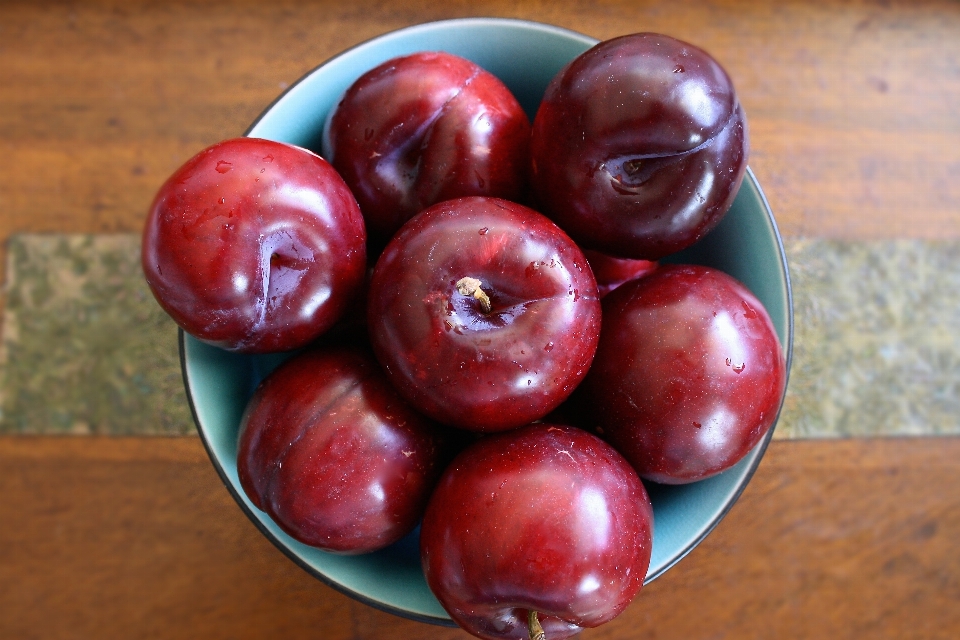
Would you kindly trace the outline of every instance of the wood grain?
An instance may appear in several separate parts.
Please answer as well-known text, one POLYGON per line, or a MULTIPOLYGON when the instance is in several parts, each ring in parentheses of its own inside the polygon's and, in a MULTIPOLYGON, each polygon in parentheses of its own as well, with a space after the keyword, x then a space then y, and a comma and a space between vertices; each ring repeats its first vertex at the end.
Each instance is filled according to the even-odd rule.
MULTIPOLYGON (((401 619, 356 603, 313 579, 274 548, 243 515, 217 477, 197 439, 0 437, 0 570, 0 638, 321 638, 335 640, 466 639, 463 632, 401 619)), ((910 439, 774 442, 740 502, 699 548, 643 591, 622 616, 603 627, 582 633, 584 639, 636 638, 956 638, 960 625, 960 558, 954 548, 960 532, 960 439, 910 439)))
MULTIPOLYGON (((960 4, 944 0, 787 2, 611 0, 577 1, 446 0, 319 2, 92 0, 88 2, 5 0, 0 10, 0 242, 15 232, 138 232, 153 194, 174 168, 209 143, 239 134, 285 87, 336 52, 386 31, 429 20, 482 14, 550 22, 601 38, 647 30, 669 33, 709 49, 731 72, 749 117, 754 168, 786 235, 848 238, 960 238, 960 4)), ((466 638, 462 632, 401 620, 356 603, 312 579, 265 541, 234 505, 195 440, 3 437, 0 448, 0 638, 319 638, 332 639, 466 638)), ((740 503, 703 545, 646 590, 621 618, 584 638, 960 638, 960 559, 954 545, 960 534, 958 438, 775 443, 740 503)))
POLYGON ((516 17, 553 23, 602 38, 640 30, 658 30, 693 42, 712 52, 730 70, 751 122, 752 164, 787 235, 822 235, 834 237, 960 237, 960 17, 960 6, 951 2, 790 2, 782 3, 604 0, 596 3, 435 0, 412 2, 268 2, 154 3, 148 2, 31 3, 6 1, 0 8, 0 154, 4 161, 4 179, 0 183, 0 238, 14 231, 138 231, 153 194, 171 170, 205 145, 239 134, 289 84, 338 51, 386 31, 423 21, 472 15, 516 17))

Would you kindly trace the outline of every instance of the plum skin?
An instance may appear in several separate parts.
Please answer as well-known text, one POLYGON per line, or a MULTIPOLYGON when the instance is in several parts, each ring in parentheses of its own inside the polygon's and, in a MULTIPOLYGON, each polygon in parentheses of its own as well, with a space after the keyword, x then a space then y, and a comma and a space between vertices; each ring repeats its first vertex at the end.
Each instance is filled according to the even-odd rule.
POLYGON ((602 42, 569 63, 549 84, 533 123, 531 147, 531 185, 536 205, 583 247, 623 258, 656 260, 693 244, 719 223, 731 205, 745 174, 749 145, 745 117, 728 74, 709 54, 690 44, 659 34, 639 33, 602 42))
POLYGON ((529 157, 530 121, 515 97, 497 77, 470 61, 446 52, 422 52, 391 59, 363 74, 350 87, 329 117, 325 128, 324 152, 355 193, 372 237, 385 242, 407 220, 425 208, 440 201, 467 196, 493 196, 516 201, 525 194, 529 157))
POLYGON ((408 222, 389 243, 375 266, 368 298, 368 327, 373 350, 394 385, 415 408, 440 422, 471 431, 497 431, 524 425, 542 417, 562 402, 583 378, 591 362, 599 335, 600 313, 597 284, 582 252, 558 227, 542 215, 522 205, 494 198, 473 197, 437 203, 408 222), (463 277, 478 278, 490 296, 493 309, 485 314, 477 300, 458 291, 456 284, 463 277))
POLYGON ((235 138, 205 148, 174 172, 159 190, 148 214, 142 237, 142 267, 146 280, 159 303, 182 329, 202 341, 227 350, 250 353, 286 351, 302 347, 330 328, 342 315, 361 290, 366 262, 366 231, 357 202, 343 181, 325 160, 305 149, 264 139, 235 138))
POLYGON ((536 424, 511 431, 485 436, 460 453, 444 472, 430 500, 421 528, 421 555, 427 583, 455 622, 468 632, 489 639, 527 639, 527 612, 535 609, 548 639, 559 640, 612 620, 629 604, 642 587, 650 562, 653 522, 652 507, 642 482, 623 457, 597 437, 577 428, 548 424, 536 424))
POLYGON ((591 250, 584 250, 584 254, 589 263, 597 281, 601 300, 612 291, 621 285, 632 280, 640 278, 654 271, 659 264, 655 261, 618 258, 591 250))
POLYGON ((698 265, 662 265, 651 274, 621 286, 603 299, 603 327, 594 363, 577 396, 601 435, 626 457, 643 478, 665 484, 683 484, 713 476, 735 465, 763 438, 775 422, 787 383, 785 357, 774 326, 762 304, 746 287, 722 271, 698 265))
POLYGON ((448 437, 433 423, 416 413, 396 394, 367 350, 358 348, 311 349, 286 361, 260 384, 242 416, 238 446, 238 476, 245 493, 256 507, 266 512, 288 534, 303 543, 343 555, 365 553, 384 548, 410 532, 421 519, 429 494, 450 454, 448 437))

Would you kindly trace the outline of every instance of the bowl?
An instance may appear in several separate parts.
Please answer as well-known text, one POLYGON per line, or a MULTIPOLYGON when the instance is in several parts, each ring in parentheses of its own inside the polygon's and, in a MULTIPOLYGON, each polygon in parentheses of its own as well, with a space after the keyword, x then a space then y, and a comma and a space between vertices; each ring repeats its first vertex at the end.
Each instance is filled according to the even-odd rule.
MULTIPOLYGON (((236 465, 238 428, 246 402, 259 381, 283 359, 283 355, 255 356, 230 353, 200 342, 180 332, 180 354, 186 391, 197 427, 212 462, 240 507, 265 536, 302 568, 334 588, 379 609, 424 622, 454 625, 427 586, 420 566, 417 531, 382 551, 360 556, 338 556, 303 545, 285 534, 267 515, 253 506, 240 487, 236 465)), ((570 60, 597 43, 595 39, 557 27, 526 21, 484 18, 450 20, 424 24, 385 34, 341 53, 304 76, 268 107, 245 134, 299 145, 319 152, 325 119, 349 85, 365 71, 393 57, 423 50, 442 50, 470 59, 499 77, 511 89, 532 119, 549 80, 570 60)), ((742 281, 763 302, 775 325, 789 365, 793 339, 791 290, 785 254, 775 220, 753 173, 749 169, 731 209, 720 225, 695 245, 670 259, 717 267, 742 281)), ((731 508, 755 472, 774 429, 735 467, 714 477, 685 486, 649 486, 654 509, 655 530, 648 582, 663 574, 701 542, 731 508)))

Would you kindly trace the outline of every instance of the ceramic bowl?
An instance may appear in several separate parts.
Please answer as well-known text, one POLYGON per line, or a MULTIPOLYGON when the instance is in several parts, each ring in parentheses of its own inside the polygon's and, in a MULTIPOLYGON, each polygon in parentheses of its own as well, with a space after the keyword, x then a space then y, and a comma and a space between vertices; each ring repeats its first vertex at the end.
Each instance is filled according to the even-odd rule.
MULTIPOLYGON (((198 430, 214 465, 240 507, 267 538, 304 569, 331 586, 377 608, 424 622, 453 624, 428 588, 420 567, 416 532, 383 551, 361 556, 337 556, 309 547, 290 538, 264 513, 252 506, 239 485, 236 462, 238 427, 244 406, 256 385, 284 356, 245 356, 221 351, 181 333, 181 360, 186 389, 198 430)), ((363 72, 392 57, 424 50, 443 50, 468 58, 498 76, 515 94, 532 119, 548 82, 567 62, 596 43, 593 38, 549 25, 507 19, 461 19, 424 24, 389 33, 354 47, 314 69, 280 96, 247 131, 248 136, 275 139, 319 151, 325 118, 349 85, 363 72)), ((792 341, 792 302, 786 259, 775 220, 753 173, 749 170, 734 203, 721 224, 700 242, 673 259, 715 266, 744 282, 765 305, 777 329, 789 366, 792 341)), ((770 434, 736 466, 713 478, 684 486, 650 487, 655 517, 654 543, 647 581, 655 579, 692 550, 713 529, 734 504, 753 474, 769 441, 770 434)))

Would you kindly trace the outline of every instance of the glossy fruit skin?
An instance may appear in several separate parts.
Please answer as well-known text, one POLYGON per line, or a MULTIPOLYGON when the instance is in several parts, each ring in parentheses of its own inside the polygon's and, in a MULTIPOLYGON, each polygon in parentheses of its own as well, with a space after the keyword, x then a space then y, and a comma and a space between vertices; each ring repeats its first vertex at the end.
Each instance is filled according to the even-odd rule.
POLYGON ((415 408, 441 422, 472 431, 498 431, 527 424, 545 415, 567 397, 587 372, 596 347, 600 325, 600 306, 596 283, 582 252, 559 228, 542 215, 519 204, 493 198, 471 197, 436 204, 407 223, 387 246, 374 268, 368 301, 368 326, 373 349, 393 384, 415 408), (492 310, 485 314, 476 298, 459 293, 456 284, 463 276, 479 279, 492 301, 492 310))
POLYGON ((743 285, 725 273, 706 267, 690 265, 661 265, 653 274, 621 286, 603 300, 604 325, 594 365, 579 391, 601 434, 632 463, 641 477, 663 484, 682 484, 710 477, 734 465, 752 449, 774 424, 783 398, 786 380, 785 356, 772 322, 762 304, 743 285))
POLYGON ((534 121, 531 148, 532 167, 531 184, 538 206, 583 247, 620 257, 656 260, 692 244, 717 225, 732 203, 747 167, 748 137, 744 115, 729 76, 708 53, 690 44, 659 34, 641 33, 603 41, 568 64, 550 83, 534 121))
POLYGON ((529 154, 530 121, 512 93, 499 79, 468 60, 444 52, 424 52, 393 59, 364 74, 350 87, 328 121, 324 152, 357 196, 371 236, 387 239, 407 220, 426 207, 443 200, 474 195, 519 199, 526 189, 529 154))
POLYGON ((387 546, 412 531, 422 516, 427 499, 449 455, 446 438, 435 425, 412 410, 390 386, 370 353, 355 347, 304 351, 284 363, 260 383, 242 418, 238 449, 238 475, 244 491, 256 507, 268 513, 281 528, 297 540, 328 551, 345 554, 367 553, 387 546))
POLYGON ((484 437, 466 449, 447 467, 430 501, 421 527, 421 556, 428 585, 455 622, 465 630, 481 638, 527 639, 527 610, 535 609, 548 639, 559 640, 608 621, 622 612, 641 588, 649 565, 652 542, 653 512, 645 488, 632 468, 615 450, 594 435, 572 427, 538 424, 484 437))
POLYGON ((597 281, 601 300, 612 291, 621 285, 632 280, 637 279, 653 272, 659 264, 655 261, 619 258, 591 250, 584 250, 584 254, 589 263, 597 281))
POLYGON ((366 235, 361 213, 347 186, 326 161, 306 149, 263 139, 237 138, 214 144, 187 161, 161 187, 151 207, 142 238, 142 266, 147 282, 161 306, 186 332, 203 341, 231 351, 257 353, 291 350, 305 345, 332 326, 358 293, 364 276, 366 235))

